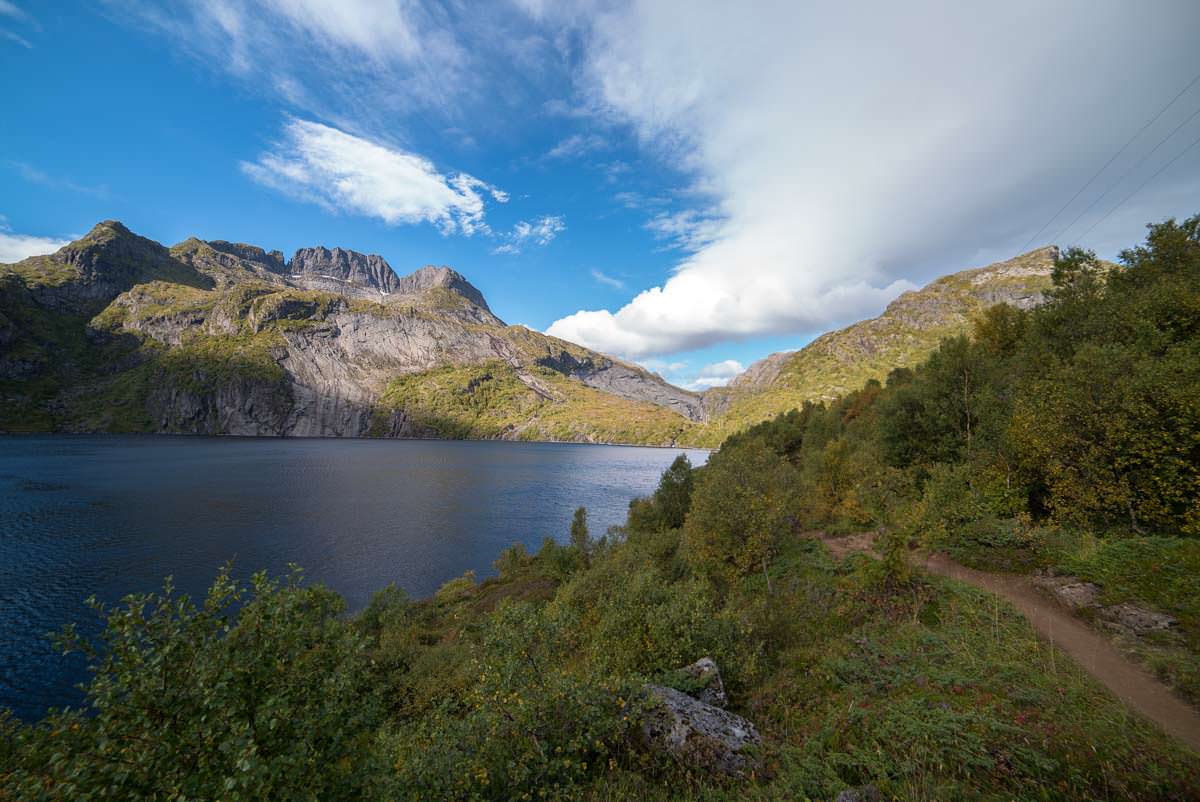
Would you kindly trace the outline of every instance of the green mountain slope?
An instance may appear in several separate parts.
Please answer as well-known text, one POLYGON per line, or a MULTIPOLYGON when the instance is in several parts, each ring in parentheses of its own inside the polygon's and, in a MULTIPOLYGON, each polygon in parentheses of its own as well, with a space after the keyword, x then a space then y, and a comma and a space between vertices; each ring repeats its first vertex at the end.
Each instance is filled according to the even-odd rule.
POLYGON ((883 380, 893 368, 914 366, 926 358, 943 338, 967 331, 974 316, 996 303, 1008 303, 1025 309, 1038 304, 1049 285, 1057 248, 1044 247, 1006 261, 945 276, 916 291, 907 292, 892 302, 880 316, 825 334, 798 351, 773 354, 750 367, 726 387, 710 390, 704 395, 709 424, 690 433, 697 444, 716 445, 728 435, 787 410, 801 406, 804 401, 830 401, 860 387, 869 379, 883 380))

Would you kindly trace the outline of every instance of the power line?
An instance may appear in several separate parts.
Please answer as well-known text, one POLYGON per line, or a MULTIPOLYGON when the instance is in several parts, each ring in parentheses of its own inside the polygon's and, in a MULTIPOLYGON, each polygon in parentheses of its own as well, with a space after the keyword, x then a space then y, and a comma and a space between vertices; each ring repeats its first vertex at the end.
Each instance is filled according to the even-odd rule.
POLYGON ((1125 151, 1138 137, 1158 120, 1176 101, 1190 90, 1200 79, 1200 74, 1198 74, 1152 118, 1145 124, 1100 168, 1089 179, 1043 226, 1020 248, 1020 252, 1024 252, 1049 226, 1064 211, 1118 158, 1122 155, 1125 151))
POLYGON ((1119 186, 1134 172, 1143 164, 1165 143, 1170 139, 1182 128, 1200 115, 1200 107, 1194 113, 1181 122, 1162 139, 1146 154, 1122 174, 1121 177, 1096 198, 1060 232, 1055 239, 1060 239, 1083 217, 1093 209, 1114 189, 1119 186))
POLYGON ((1200 143, 1200 135, 1182 151, 1164 165, 1135 189, 1073 241, 1072 245, 1076 244, 1108 217, 1183 156, 1200 143))

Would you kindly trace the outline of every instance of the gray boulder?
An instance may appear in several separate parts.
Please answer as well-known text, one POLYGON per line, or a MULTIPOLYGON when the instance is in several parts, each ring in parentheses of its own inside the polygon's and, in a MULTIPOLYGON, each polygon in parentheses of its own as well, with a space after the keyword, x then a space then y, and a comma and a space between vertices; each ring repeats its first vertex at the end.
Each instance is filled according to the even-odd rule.
POLYGON ((722 708, 726 707, 728 701, 719 669, 715 661, 710 657, 704 657, 679 671, 698 689, 689 694, 701 702, 722 708))
POLYGON ((879 790, 873 785, 866 785, 855 788, 849 788, 840 792, 834 802, 883 802, 883 797, 879 790))
POLYGON ((646 685, 652 706, 642 721, 642 734, 650 748, 663 751, 690 767, 711 773, 742 777, 760 767, 758 761, 746 752, 746 748, 761 743, 761 737, 751 722, 725 710, 694 698, 674 689, 656 685, 646 685))
POLYGON ((1169 615, 1145 609, 1129 603, 1123 603, 1102 608, 1099 615, 1108 622, 1139 635, 1157 631, 1167 630, 1178 623, 1176 619, 1169 615))
POLYGON ((1033 580, 1035 587, 1054 598, 1068 608, 1075 611, 1100 607, 1099 600, 1100 590, 1099 586, 1072 576, 1036 576, 1033 580))

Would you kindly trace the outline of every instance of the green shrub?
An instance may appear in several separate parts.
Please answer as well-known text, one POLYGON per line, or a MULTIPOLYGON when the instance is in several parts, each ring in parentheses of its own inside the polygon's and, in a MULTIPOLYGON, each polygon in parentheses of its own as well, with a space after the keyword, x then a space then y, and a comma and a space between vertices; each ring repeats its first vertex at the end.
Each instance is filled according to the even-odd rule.
POLYGON ((97 644, 67 632, 64 644, 90 655, 95 676, 86 687, 88 710, 57 713, 19 735, 28 745, 4 781, 9 793, 19 799, 226 799, 231 800, 348 798, 363 793, 371 744, 381 716, 367 660, 368 640, 345 622, 341 597, 322 587, 302 587, 298 571, 281 583, 256 573, 247 589, 223 570, 199 607, 167 583, 162 593, 129 596, 116 608, 92 603, 107 624, 97 644))

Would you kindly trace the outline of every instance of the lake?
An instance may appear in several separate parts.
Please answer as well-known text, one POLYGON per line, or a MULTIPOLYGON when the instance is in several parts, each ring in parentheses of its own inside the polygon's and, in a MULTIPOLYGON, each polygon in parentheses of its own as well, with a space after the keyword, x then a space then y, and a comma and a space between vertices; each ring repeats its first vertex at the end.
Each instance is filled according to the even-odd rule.
MULTIPOLYGON (((304 567, 309 580, 325 583, 343 595, 352 610, 361 608, 375 591, 393 582, 415 597, 429 595, 447 580, 472 569, 484 577, 501 550, 519 541, 534 551, 546 536, 565 541, 574 508, 587 506, 593 536, 623 521, 630 498, 652 492, 662 471, 684 450, 544 443, 63 435, 0 437, 0 704, 24 718, 40 717, 49 706, 78 705, 83 697, 72 686, 86 678, 81 658, 60 656, 46 636, 75 621, 95 632, 94 616, 82 604, 90 594, 110 603, 129 593, 157 590, 170 574, 181 592, 202 595, 221 565, 231 559, 240 578, 262 568, 280 574, 292 562, 304 567)), ((704 462, 708 452, 686 450, 694 465, 704 462)))

